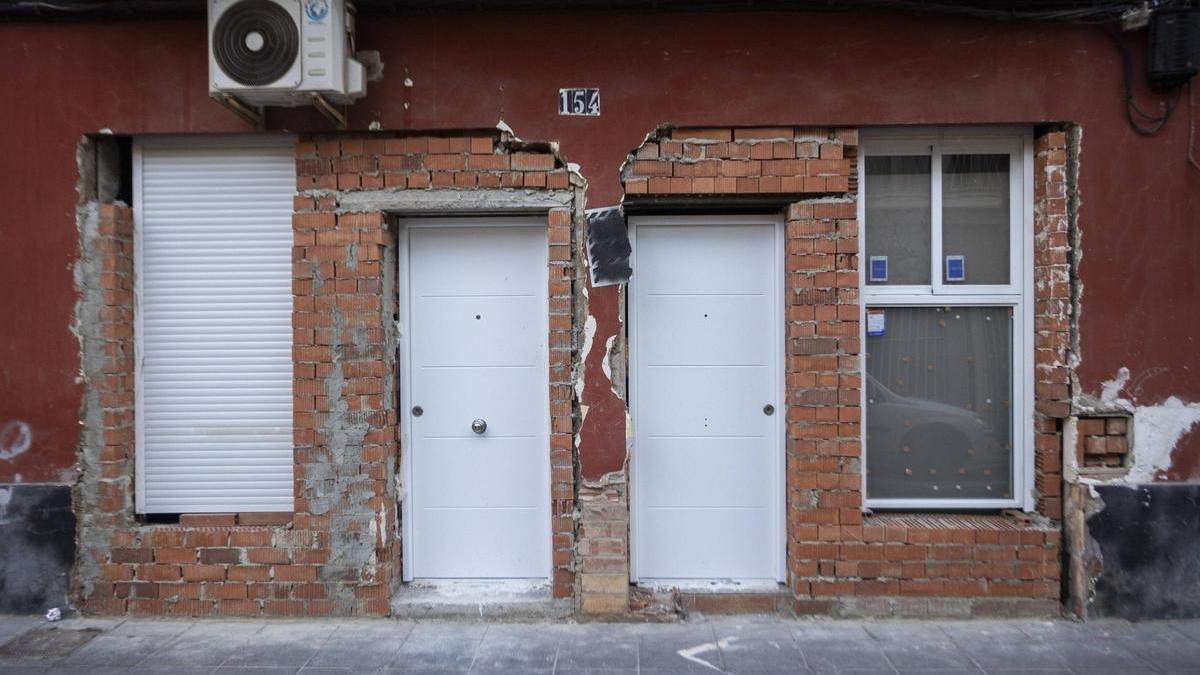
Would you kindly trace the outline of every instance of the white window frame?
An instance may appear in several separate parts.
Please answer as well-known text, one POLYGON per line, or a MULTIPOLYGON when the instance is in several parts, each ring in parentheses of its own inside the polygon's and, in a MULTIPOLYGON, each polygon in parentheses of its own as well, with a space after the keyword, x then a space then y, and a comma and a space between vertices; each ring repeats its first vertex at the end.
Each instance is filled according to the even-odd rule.
POLYGON ((1013 309, 1011 370, 1013 379, 1012 490, 1008 499, 871 499, 867 489, 867 455, 865 435, 868 415, 866 386, 861 387, 862 425, 863 432, 861 485, 864 509, 985 509, 1020 508, 1030 512, 1034 509, 1033 372, 1033 305, 1033 132, 1025 127, 974 127, 966 128, 893 128, 861 131, 860 140, 858 219, 860 224, 859 261, 867 260, 866 241, 868 227, 865 196, 870 188, 865 171, 865 159, 870 156, 918 155, 931 157, 931 237, 930 284, 924 285, 869 285, 866 265, 859 264, 861 299, 860 342, 862 346, 861 371, 866 375, 866 311, 870 308, 968 306, 1009 307, 1013 309), (943 269, 946 254, 942 249, 941 157, 946 154, 1010 154, 1010 271, 1008 284, 992 285, 944 284, 943 269))

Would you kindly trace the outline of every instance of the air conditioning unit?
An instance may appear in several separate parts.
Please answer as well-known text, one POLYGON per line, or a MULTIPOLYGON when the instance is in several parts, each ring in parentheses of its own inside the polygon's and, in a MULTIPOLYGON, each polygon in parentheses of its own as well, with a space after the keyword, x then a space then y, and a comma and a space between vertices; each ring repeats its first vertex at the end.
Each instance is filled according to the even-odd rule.
POLYGON ((347 0, 208 0, 210 94, 219 99, 230 96, 248 105, 298 106, 320 100, 326 103, 346 104, 365 96, 365 67, 354 58, 354 8, 347 0))

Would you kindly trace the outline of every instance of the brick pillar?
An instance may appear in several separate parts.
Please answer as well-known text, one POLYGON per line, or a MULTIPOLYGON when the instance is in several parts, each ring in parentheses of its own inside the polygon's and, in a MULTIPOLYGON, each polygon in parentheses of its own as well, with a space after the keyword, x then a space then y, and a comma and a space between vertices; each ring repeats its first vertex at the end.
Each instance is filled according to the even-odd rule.
POLYGON ((75 490, 79 527, 79 560, 72 582, 72 595, 82 609, 90 613, 125 613, 127 598, 156 592, 155 584, 134 582, 133 569, 120 556, 109 558, 109 544, 122 545, 128 536, 118 530, 129 522, 133 506, 134 430, 134 290, 132 209, 120 203, 85 206, 81 236, 80 283, 81 299, 78 324, 84 349, 83 367, 88 386, 85 407, 85 426, 81 463, 81 479, 75 490))
POLYGON ((553 209, 548 214, 549 267, 549 345, 551 437, 551 495, 553 567, 553 597, 567 598, 574 596, 575 500, 574 446, 573 323, 575 269, 573 255, 573 215, 571 209, 553 209))
MULTIPOLYGON (((862 541, 861 485, 862 463, 860 389, 859 287, 857 265, 858 225, 854 200, 798 202, 787 213, 787 389, 789 396, 787 456, 789 572, 792 591, 802 598, 849 594, 850 583, 833 581, 840 541, 862 541)), ((796 602, 799 611, 829 611, 802 599, 796 602)))
POLYGON ((1035 140, 1034 176, 1034 297, 1035 365, 1035 484, 1038 511, 1050 519, 1062 518, 1062 444, 1061 421, 1070 414, 1071 286, 1066 132, 1054 130, 1041 134, 1035 140))

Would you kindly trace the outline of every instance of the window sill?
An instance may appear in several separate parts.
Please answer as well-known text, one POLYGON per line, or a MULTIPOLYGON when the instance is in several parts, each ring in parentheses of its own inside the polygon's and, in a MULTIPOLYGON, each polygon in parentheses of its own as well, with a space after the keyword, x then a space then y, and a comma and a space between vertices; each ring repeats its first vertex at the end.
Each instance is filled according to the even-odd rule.
POLYGON ((898 532, 903 531, 913 532, 950 531, 1043 532, 1060 530, 1057 525, 1036 514, 955 514, 933 513, 889 513, 865 515, 863 521, 863 528, 876 527, 898 532))

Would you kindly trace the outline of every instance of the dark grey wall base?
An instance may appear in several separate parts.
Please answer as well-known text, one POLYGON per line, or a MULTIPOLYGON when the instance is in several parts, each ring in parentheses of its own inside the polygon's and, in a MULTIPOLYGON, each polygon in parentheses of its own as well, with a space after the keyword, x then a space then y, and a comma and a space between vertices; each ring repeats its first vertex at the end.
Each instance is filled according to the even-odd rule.
POLYGON ((1090 535, 1100 547, 1104 571, 1096 581, 1095 594, 1088 614, 1094 617, 1120 617, 1130 619, 1200 618, 1200 484, 1159 484, 1132 487, 1102 486, 1096 487, 1104 503, 1104 509, 1087 520, 1090 535))
POLYGON ((75 517, 71 507, 71 490, 70 486, 24 485, 2 485, 0 497, 0 614, 18 614, 43 613, 52 607, 66 608, 69 579, 75 556, 75 517))

